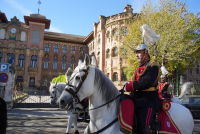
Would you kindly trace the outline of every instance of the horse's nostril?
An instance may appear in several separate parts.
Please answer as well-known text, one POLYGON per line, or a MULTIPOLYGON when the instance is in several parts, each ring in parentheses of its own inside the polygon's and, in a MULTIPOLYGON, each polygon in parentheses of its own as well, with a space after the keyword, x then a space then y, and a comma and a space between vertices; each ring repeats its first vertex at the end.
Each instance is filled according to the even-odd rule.
POLYGON ((65 100, 61 100, 60 103, 63 104, 65 103, 65 100))

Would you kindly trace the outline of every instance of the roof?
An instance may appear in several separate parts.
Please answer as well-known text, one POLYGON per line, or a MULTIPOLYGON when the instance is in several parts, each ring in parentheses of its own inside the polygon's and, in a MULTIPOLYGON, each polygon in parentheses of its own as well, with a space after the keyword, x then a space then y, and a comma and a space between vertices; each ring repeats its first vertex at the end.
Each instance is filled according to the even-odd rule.
POLYGON ((50 24, 51 20, 48 19, 47 20, 45 16, 38 14, 32 14, 29 16, 24 16, 25 24, 28 25, 29 25, 30 20, 31 22, 44 23, 45 23, 45 29, 49 29, 50 28, 50 24))
POLYGON ((68 43, 76 43, 85 44, 83 41, 85 40, 86 36, 82 36, 69 34, 57 33, 53 32, 49 32, 45 31, 44 34, 44 40, 56 41, 60 41, 68 43))
POLYGON ((8 21, 6 15, 2 12, 0 10, 0 18, 3 23, 8 23, 8 21))

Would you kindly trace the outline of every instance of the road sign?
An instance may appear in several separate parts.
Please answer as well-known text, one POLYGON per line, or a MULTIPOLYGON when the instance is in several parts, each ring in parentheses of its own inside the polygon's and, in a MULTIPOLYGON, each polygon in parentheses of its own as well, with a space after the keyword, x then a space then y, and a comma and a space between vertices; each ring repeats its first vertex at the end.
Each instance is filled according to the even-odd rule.
POLYGON ((0 63, 0 73, 3 72, 4 73, 8 73, 9 71, 9 63, 0 63))
POLYGON ((5 73, 0 73, 0 82, 6 82, 8 79, 8 75, 5 73))

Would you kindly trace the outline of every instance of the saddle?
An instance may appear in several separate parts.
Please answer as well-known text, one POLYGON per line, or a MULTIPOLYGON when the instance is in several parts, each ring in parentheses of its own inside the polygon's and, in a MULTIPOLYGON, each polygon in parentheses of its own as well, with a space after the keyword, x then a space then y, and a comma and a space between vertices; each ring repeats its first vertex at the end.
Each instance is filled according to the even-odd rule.
MULTIPOLYGON (((128 134, 132 133, 133 134, 139 134, 137 123, 137 118, 136 113, 137 109, 134 105, 134 103, 131 96, 125 94, 121 94, 119 112, 118 118, 120 125, 120 131, 123 133, 128 134)), ((159 102, 161 102, 161 109, 155 113, 154 120, 152 124, 151 125, 151 129, 153 134, 173 133, 180 133, 180 131, 172 119, 168 111, 171 107, 171 103, 167 100, 163 99, 159 102)))

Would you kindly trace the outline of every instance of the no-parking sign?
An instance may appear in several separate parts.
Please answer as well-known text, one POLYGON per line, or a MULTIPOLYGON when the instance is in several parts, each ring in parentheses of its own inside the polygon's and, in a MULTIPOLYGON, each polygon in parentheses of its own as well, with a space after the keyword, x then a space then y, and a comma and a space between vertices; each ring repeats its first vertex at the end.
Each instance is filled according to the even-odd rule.
POLYGON ((5 73, 0 73, 0 82, 6 82, 8 79, 8 75, 5 73))

